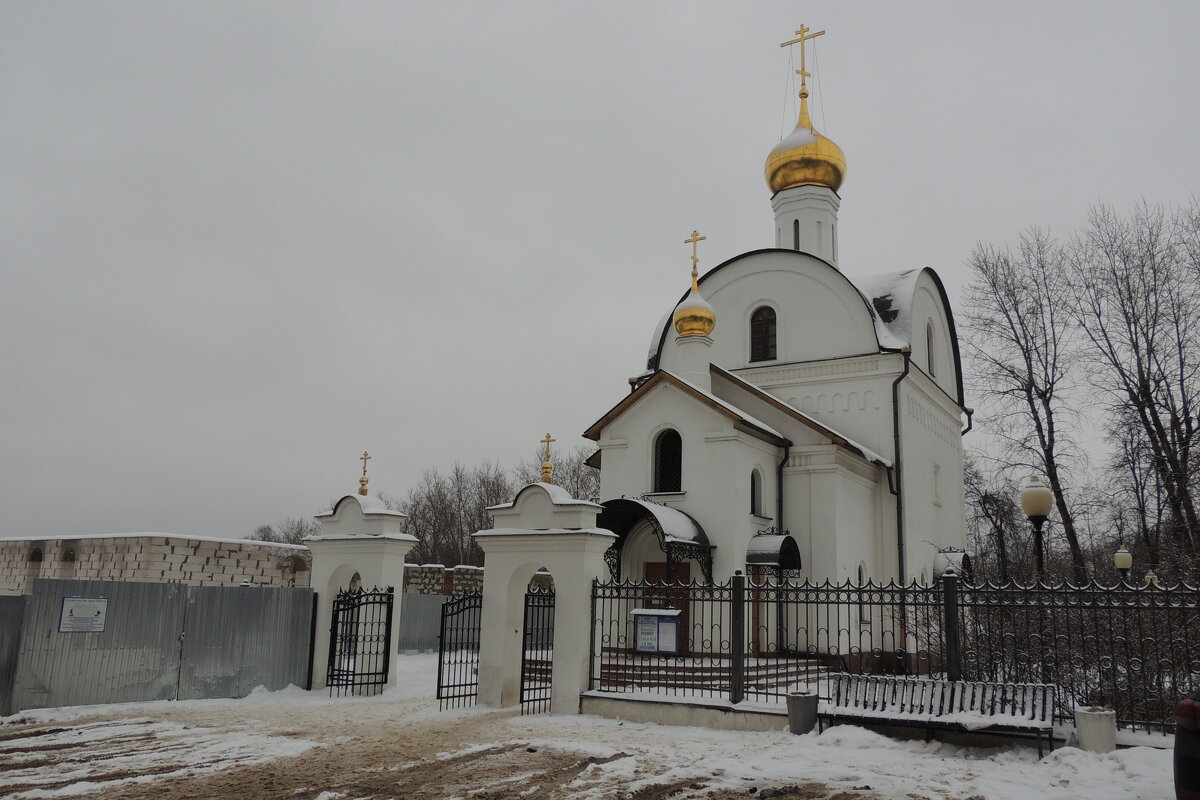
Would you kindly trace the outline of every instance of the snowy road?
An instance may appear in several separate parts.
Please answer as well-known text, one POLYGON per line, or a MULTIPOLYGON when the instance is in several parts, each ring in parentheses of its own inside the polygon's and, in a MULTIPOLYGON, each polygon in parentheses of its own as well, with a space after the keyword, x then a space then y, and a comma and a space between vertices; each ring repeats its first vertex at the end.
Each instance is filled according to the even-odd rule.
POLYGON ((37 710, 6 719, 0 727, 0 795, 18 800, 47 797, 123 798, 219 798, 329 800, 344 798, 576 798, 583 800, 682 798, 867 798, 955 800, 1038 798, 1171 798, 1171 752, 1139 747, 1100 757, 1064 747, 1040 761, 1029 748, 965 749, 937 743, 899 742, 847 725, 800 738, 786 733, 740 733, 634 723, 588 717, 521 716, 478 709, 439 712, 432 697, 436 664, 432 656, 401 657, 401 686, 379 698, 330 699, 322 693, 295 690, 256 694, 239 701, 185 701, 37 710))

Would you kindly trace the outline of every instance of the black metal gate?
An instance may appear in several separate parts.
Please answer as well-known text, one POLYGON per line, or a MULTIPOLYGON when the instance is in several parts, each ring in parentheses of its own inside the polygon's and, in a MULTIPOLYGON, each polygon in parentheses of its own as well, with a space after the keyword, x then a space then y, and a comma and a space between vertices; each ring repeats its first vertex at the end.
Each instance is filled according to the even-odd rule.
POLYGON ((524 609, 524 636, 521 671, 520 700, 522 714, 542 713, 550 711, 551 699, 555 594, 552 587, 530 586, 525 598, 524 609))
POLYGON ((447 600, 442 606, 439 639, 439 653, 437 695, 441 709, 474 705, 477 699, 478 691, 478 670, 482 599, 481 593, 469 593, 447 600))
POLYGON ((339 592, 333 604, 327 682, 331 695, 374 695, 382 691, 387 682, 392 645, 391 638, 394 592, 392 586, 385 589, 346 589, 339 592))

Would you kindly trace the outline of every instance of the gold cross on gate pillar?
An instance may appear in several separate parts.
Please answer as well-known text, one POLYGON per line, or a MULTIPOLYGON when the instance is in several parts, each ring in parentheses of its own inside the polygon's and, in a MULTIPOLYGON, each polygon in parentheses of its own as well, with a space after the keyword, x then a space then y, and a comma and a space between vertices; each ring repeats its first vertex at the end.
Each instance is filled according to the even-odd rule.
POLYGON ((367 485, 370 480, 366 477, 367 471, 367 461, 372 458, 365 450, 359 460, 363 461, 362 476, 360 479, 360 486, 358 492, 361 496, 365 496, 368 494, 367 485))
POLYGON ((799 43, 800 45, 800 69, 796 70, 796 74, 800 75, 802 80, 802 93, 807 94, 806 85, 806 78, 812 74, 806 71, 806 52, 805 43, 810 40, 825 34, 824 30, 810 34, 811 29, 803 25, 795 32, 798 38, 782 43, 779 47, 787 47, 799 43))
POLYGON ((551 483, 552 465, 550 461, 551 455, 550 444, 558 441, 551 437, 550 433, 547 433, 544 439, 539 441, 545 446, 544 457, 544 461, 542 467, 542 471, 541 482, 547 483, 551 483))
POLYGON ((702 236, 694 229, 690 237, 684 240, 684 243, 692 244, 693 251, 691 256, 692 264, 692 270, 693 278, 697 276, 698 254, 698 242, 706 240, 706 236, 702 236))

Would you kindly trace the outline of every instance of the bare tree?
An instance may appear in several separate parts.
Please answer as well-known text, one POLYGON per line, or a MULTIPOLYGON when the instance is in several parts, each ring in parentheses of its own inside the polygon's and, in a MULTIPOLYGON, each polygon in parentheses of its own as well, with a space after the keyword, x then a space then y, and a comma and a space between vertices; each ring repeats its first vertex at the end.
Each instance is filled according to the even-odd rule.
POLYGON ((1127 216, 1120 216, 1108 206, 1096 207, 1090 215, 1089 224, 1071 248, 1071 293, 1074 312, 1089 341, 1093 384, 1110 396, 1117 420, 1127 420, 1138 427, 1154 471, 1164 491, 1168 511, 1166 525, 1172 536, 1188 553, 1195 553, 1200 527, 1195 500, 1196 466, 1192 457, 1196 440, 1200 358, 1200 212, 1195 201, 1189 206, 1173 213, 1143 203, 1127 216))
POLYGON ((447 473, 436 469, 427 470, 420 481, 403 500, 381 495, 387 505, 408 515, 405 530, 419 539, 409 557, 420 563, 440 563, 450 566, 463 564, 481 565, 484 555, 472 537, 475 532, 492 527, 486 508, 510 500, 513 487, 504 468, 489 460, 473 468, 456 463, 447 473))
MULTIPOLYGON (((592 452, 592 448, 580 446, 566 452, 557 448, 551 448, 552 482, 560 486, 577 499, 590 500, 598 498, 600 493, 600 471, 584 463, 592 452)), ((512 469, 517 484, 526 484, 539 481, 541 477, 544 451, 539 450, 532 459, 523 459, 512 469)))
POLYGON ((1074 510, 1064 487, 1068 473, 1068 456, 1074 449, 1067 422, 1071 412, 1070 396, 1075 388, 1071 372, 1074 325, 1066 306, 1063 248, 1042 231, 1031 230, 1022 235, 1017 251, 978 245, 971 259, 972 280, 968 289, 964 324, 969 373, 974 386, 994 413, 982 415, 981 423, 1002 443, 1013 467, 1026 466, 1044 473, 1052 491, 1070 556, 1073 579, 1080 584, 1088 579, 1088 568, 1078 537, 1074 510))
MULTIPOLYGON (((268 542, 301 545, 306 537, 320 533, 320 525, 314 520, 310 518, 293 518, 289 517, 273 525, 261 525, 257 527, 251 537, 255 540, 268 542)), ((301 554, 307 563, 311 563, 311 555, 307 553, 301 554)))
POLYGON ((1016 500, 1016 484, 995 473, 985 474, 980 468, 976 459, 968 457, 964 463, 964 479, 968 530, 972 538, 973 568, 975 575, 984 578, 994 578, 1003 583, 1022 576, 1019 564, 1019 544, 1026 527, 1016 500))

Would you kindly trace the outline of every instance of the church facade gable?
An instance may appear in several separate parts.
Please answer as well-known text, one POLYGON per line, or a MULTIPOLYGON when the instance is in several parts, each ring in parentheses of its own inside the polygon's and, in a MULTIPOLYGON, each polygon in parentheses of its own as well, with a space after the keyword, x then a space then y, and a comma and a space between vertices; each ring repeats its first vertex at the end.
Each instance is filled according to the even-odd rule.
MULTIPOLYGON (((775 432, 764 434, 761 428, 748 429, 743 416, 716 408, 668 377, 661 377, 653 384, 640 389, 637 397, 617 414, 588 430, 588 435, 596 439, 602 453, 601 494, 602 500, 645 497, 658 504, 684 512, 702 522, 713 548, 713 574, 723 580, 744 567, 746 546, 751 536, 773 524, 772 516, 753 514, 752 476, 756 471, 760 479, 759 509, 773 516, 776 499, 775 476, 785 440, 775 432), (681 443, 681 472, 678 492, 655 492, 655 445, 666 431, 678 433, 681 443)), ((640 544, 649 554, 657 553, 652 541, 640 544)), ((633 574, 645 571, 643 566, 632 569, 633 574)))
MULTIPOLYGON (((787 250, 760 250, 730 259, 704 275, 698 284, 717 315, 711 361, 732 369, 767 363, 787 363, 879 352, 879 347, 868 304, 852 283, 833 266, 808 254, 787 250), (754 313, 761 308, 771 308, 775 314, 775 358, 752 360, 752 326, 754 313)), ((677 345, 671 331, 663 329, 656 363, 661 369, 675 370, 677 345)))

